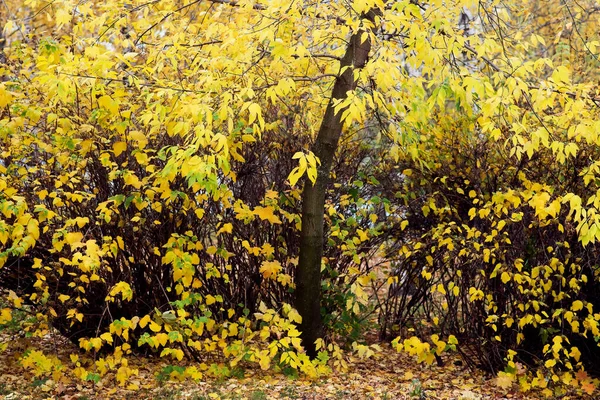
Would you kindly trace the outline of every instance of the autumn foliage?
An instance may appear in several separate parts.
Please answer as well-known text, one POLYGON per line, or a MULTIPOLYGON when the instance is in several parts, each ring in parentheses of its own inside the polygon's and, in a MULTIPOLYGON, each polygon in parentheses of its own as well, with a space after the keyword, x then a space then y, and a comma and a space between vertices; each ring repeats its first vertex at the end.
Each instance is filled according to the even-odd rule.
POLYGON ((553 0, 543 11, 534 2, 490 1, 369 1, 312 3, 301 1, 125 1, 87 2, 6 1, 0 79, 0 328, 16 324, 23 334, 40 338, 55 328, 95 360, 85 363, 74 353, 67 367, 34 348, 22 354, 22 366, 35 374, 97 382, 112 372, 120 385, 135 388, 129 354, 170 358, 175 367, 185 358, 195 362, 172 370, 171 378, 200 380, 204 374, 225 375, 249 365, 317 377, 348 366, 349 354, 370 358, 379 347, 366 339, 376 320, 379 337, 426 363, 442 362, 445 351, 457 351, 469 365, 499 374, 499 385, 559 395, 568 391, 593 392, 597 384, 600 329, 600 281, 597 242, 600 237, 598 63, 593 1, 574 6, 553 0), (342 126, 325 195, 320 306, 325 330, 315 345, 318 357, 307 356, 299 328, 303 318, 294 307, 301 245, 303 186, 315 184, 321 164, 311 149, 329 103, 342 126), (349 36, 371 46, 364 65, 343 65, 349 36), (340 79, 350 79, 356 88, 333 100, 330 93, 340 79))

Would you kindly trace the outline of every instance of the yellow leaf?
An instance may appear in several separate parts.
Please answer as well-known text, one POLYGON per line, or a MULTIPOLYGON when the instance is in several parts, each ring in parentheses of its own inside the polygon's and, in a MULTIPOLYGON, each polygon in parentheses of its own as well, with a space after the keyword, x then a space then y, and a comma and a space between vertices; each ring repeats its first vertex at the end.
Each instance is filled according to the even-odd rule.
MULTIPOLYGON (((150 324, 150 330, 152 330, 154 332, 159 332, 161 330, 161 326, 156 323, 157 322, 151 321, 150 324)), ((140 320, 140 326, 142 325, 140 320)))
POLYGON ((63 303, 70 299, 70 296, 68 295, 62 294, 58 296, 58 299, 63 303))
POLYGON ((74 245, 79 244, 80 244, 83 238, 83 234, 80 232, 70 232, 65 235, 65 239, 67 243, 73 247, 74 245))
POLYGON ((0 109, 1 109, 5 107, 12 102, 13 98, 12 94, 6 90, 4 85, 0 85, 0 109))
POLYGON ((366 241, 368 240, 368 236, 367 232, 362 230, 363 229, 357 229, 357 233, 359 238, 361 242, 366 241))
POLYGON ((548 368, 552 368, 555 364, 556 366, 556 360, 552 359, 545 361, 545 366, 548 368))
POLYGON ((279 261, 275 260, 273 261, 267 261, 263 262, 261 266, 259 271, 262 273, 265 278, 269 279, 270 278, 274 280, 277 275, 282 269, 282 267, 279 261))
POLYGON ((292 170, 288 177, 291 186, 294 186, 301 177, 303 176, 307 169, 308 165, 307 157, 305 153, 301 152, 296 152, 292 158, 299 160, 299 165, 292 170))
POLYGON ((258 206, 254 208, 254 214, 258 216, 261 220, 266 220, 273 224, 281 224, 281 221, 278 216, 274 215, 274 210, 272 206, 268 206, 264 207, 260 206, 258 206))
POLYGON ((297 182, 302 176, 304 174, 305 170, 301 170, 299 167, 295 167, 291 172, 288 177, 291 186, 294 186, 297 182))
POLYGON ((571 307, 571 310, 574 311, 578 311, 583 309, 583 302, 579 300, 575 300, 577 301, 574 301, 571 307))
POLYGON ((93 338, 89 340, 92 345, 94 349, 95 348, 96 350, 100 350, 102 346, 102 340, 99 338, 93 338))
POLYGON ((499 372, 497 377, 496 380, 496 385, 504 389, 509 389, 512 385, 514 380, 514 376, 510 374, 503 372, 499 372))
POLYGON ((445 295, 447 293, 445 289, 443 283, 442 285, 441 283, 437 285, 437 291, 442 294, 445 295))
POLYGON ((568 355, 572 357, 576 360, 575 361, 579 362, 581 355, 581 353, 577 347, 571 347, 571 351, 568 355))
POLYGON ((254 121, 258 119, 261 124, 261 127, 264 126, 264 120, 262 119, 261 112, 261 106, 255 103, 252 103, 248 108, 249 114, 248 125, 252 125, 254 121))
POLYGON ((167 344, 168 340, 168 335, 165 333, 158 333, 155 337, 160 344, 160 345, 164 347, 167 344))
POLYGON ((127 144, 128 143, 120 141, 122 142, 115 142, 113 145, 113 151, 115 156, 117 157, 127 149, 127 144))
POLYGON ((269 356, 267 355, 265 355, 261 357, 259 361, 259 364, 262 370, 268 370, 270 366, 270 362, 271 360, 269 356))
POLYGON ((302 318, 298 312, 294 309, 291 309, 288 314, 288 317, 290 320, 299 324, 302 322, 302 318))
POLYGON ((113 343, 113 339, 111 334, 109 332, 105 332, 99 337, 102 339, 106 342, 111 344, 113 343))
POLYGON ((221 227, 217 233, 217 236, 221 234, 222 233, 232 233, 233 227, 234 226, 230 223, 226 223, 221 227))
POLYGON ((119 110, 119 107, 116 101, 114 101, 111 97, 107 95, 104 95, 99 98, 98 99, 98 103, 100 107, 106 109, 110 114, 114 115, 118 114, 119 110))
POLYGON ((275 250, 273 246, 269 243, 268 242, 264 244, 263 245, 261 251, 265 256, 269 257, 273 255, 275 250))
POLYGON ((8 322, 12 321, 12 314, 10 309, 8 308, 2 308, 4 309, 0 310, 0 325, 4 324, 8 322))
POLYGON ((129 284, 126 282, 121 281, 116 284, 111 290, 108 297, 113 297, 120 293, 124 301, 125 300, 132 300, 133 296, 133 292, 129 284))
POLYGON ((66 24, 70 22, 71 18, 71 16, 66 8, 61 7, 56 11, 55 16, 55 20, 57 27, 58 28, 59 28, 66 24))
POLYGON ((183 359, 184 355, 183 351, 180 349, 176 349, 172 352, 176 359, 180 361, 183 359))
POLYGON ((129 376, 129 368, 125 366, 120 366, 115 375, 117 382, 118 380, 119 385, 124 386, 129 376))
POLYGON ((195 366, 191 366, 186 368, 185 374, 191 378, 196 381, 199 381, 201 378, 202 380, 203 375, 195 366))

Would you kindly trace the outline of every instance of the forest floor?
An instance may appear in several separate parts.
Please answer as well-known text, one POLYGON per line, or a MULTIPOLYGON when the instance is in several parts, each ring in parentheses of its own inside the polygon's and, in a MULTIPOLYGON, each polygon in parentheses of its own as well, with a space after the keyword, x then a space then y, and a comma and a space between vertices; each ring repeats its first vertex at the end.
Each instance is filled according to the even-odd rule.
POLYGON ((50 336, 40 342, 0 333, 0 343, 10 340, 12 344, 0 353, 0 399, 9 400, 32 399, 133 399, 137 400, 146 399, 166 400, 187 399, 199 400, 220 399, 256 400, 271 399, 304 399, 308 400, 331 399, 450 399, 455 400, 512 399, 533 399, 535 395, 519 393, 516 387, 502 389, 496 385, 495 378, 467 369, 455 356, 444 356, 444 366, 420 364, 411 356, 394 351, 389 345, 383 344, 382 351, 370 359, 351 361, 348 372, 344 373, 334 371, 331 375, 317 380, 310 380, 257 370, 240 371, 236 378, 221 379, 207 378, 199 383, 189 382, 179 383, 161 382, 157 377, 166 364, 160 359, 154 359, 130 357, 130 365, 139 369, 139 375, 133 380, 141 387, 136 392, 117 387, 114 377, 109 373, 96 385, 72 381, 63 378, 60 382, 36 378, 25 370, 19 363, 19 357, 29 348, 44 349, 47 354, 53 352, 65 364, 69 364, 69 355, 76 349, 63 339, 50 336))

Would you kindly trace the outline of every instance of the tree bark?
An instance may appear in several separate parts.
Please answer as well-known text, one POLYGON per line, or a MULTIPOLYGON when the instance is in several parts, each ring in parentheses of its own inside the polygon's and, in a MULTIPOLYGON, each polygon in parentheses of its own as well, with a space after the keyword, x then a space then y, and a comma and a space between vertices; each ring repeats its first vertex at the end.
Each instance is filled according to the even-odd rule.
MULTIPOLYGON (((371 47, 370 38, 361 43, 361 37, 365 31, 359 31, 351 36, 346 52, 340 63, 341 74, 337 77, 332 90, 332 95, 327 107, 316 139, 312 147, 312 152, 321 160, 316 181, 313 186, 309 181, 305 181, 302 197, 302 220, 299 261, 296 277, 296 302, 295 306, 302 318, 300 329, 304 347, 308 355, 313 358, 317 355, 315 341, 322 336, 323 329, 320 309, 321 291, 321 263, 324 245, 323 229, 325 196, 327 188, 330 182, 330 173, 333 160, 342 130, 343 122, 341 118, 344 109, 334 112, 334 104, 336 100, 345 99, 350 91, 356 89, 357 83, 353 73, 355 69, 360 69, 366 64, 371 47)), ((375 18, 375 12, 371 11, 362 17, 374 23, 375 18)))

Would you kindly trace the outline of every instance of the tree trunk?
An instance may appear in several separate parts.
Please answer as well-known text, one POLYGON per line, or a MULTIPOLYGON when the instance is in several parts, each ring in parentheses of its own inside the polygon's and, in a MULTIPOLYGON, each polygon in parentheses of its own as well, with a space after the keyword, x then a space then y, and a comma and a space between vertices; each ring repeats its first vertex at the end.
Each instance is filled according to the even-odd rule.
MULTIPOLYGON (((302 199, 302 224, 299 260, 296 278, 296 308, 302 317, 302 322, 300 326, 304 347, 311 358, 317 355, 315 341, 322 336, 322 323, 320 306, 321 294, 321 263, 324 244, 323 229, 325 196, 330 179, 330 172, 334 156, 337 149, 343 123, 341 116, 344 110, 334 113, 334 100, 346 99, 348 91, 354 91, 357 83, 353 74, 353 70, 362 68, 366 64, 371 47, 370 38, 361 43, 361 37, 364 31, 359 31, 351 36, 346 52, 340 63, 340 70, 344 72, 338 76, 334 84, 332 95, 327 107, 315 142, 311 150, 321 160, 316 181, 313 186, 309 181, 305 181, 302 199)), ((371 11, 363 17, 374 23, 375 12, 371 11)))

